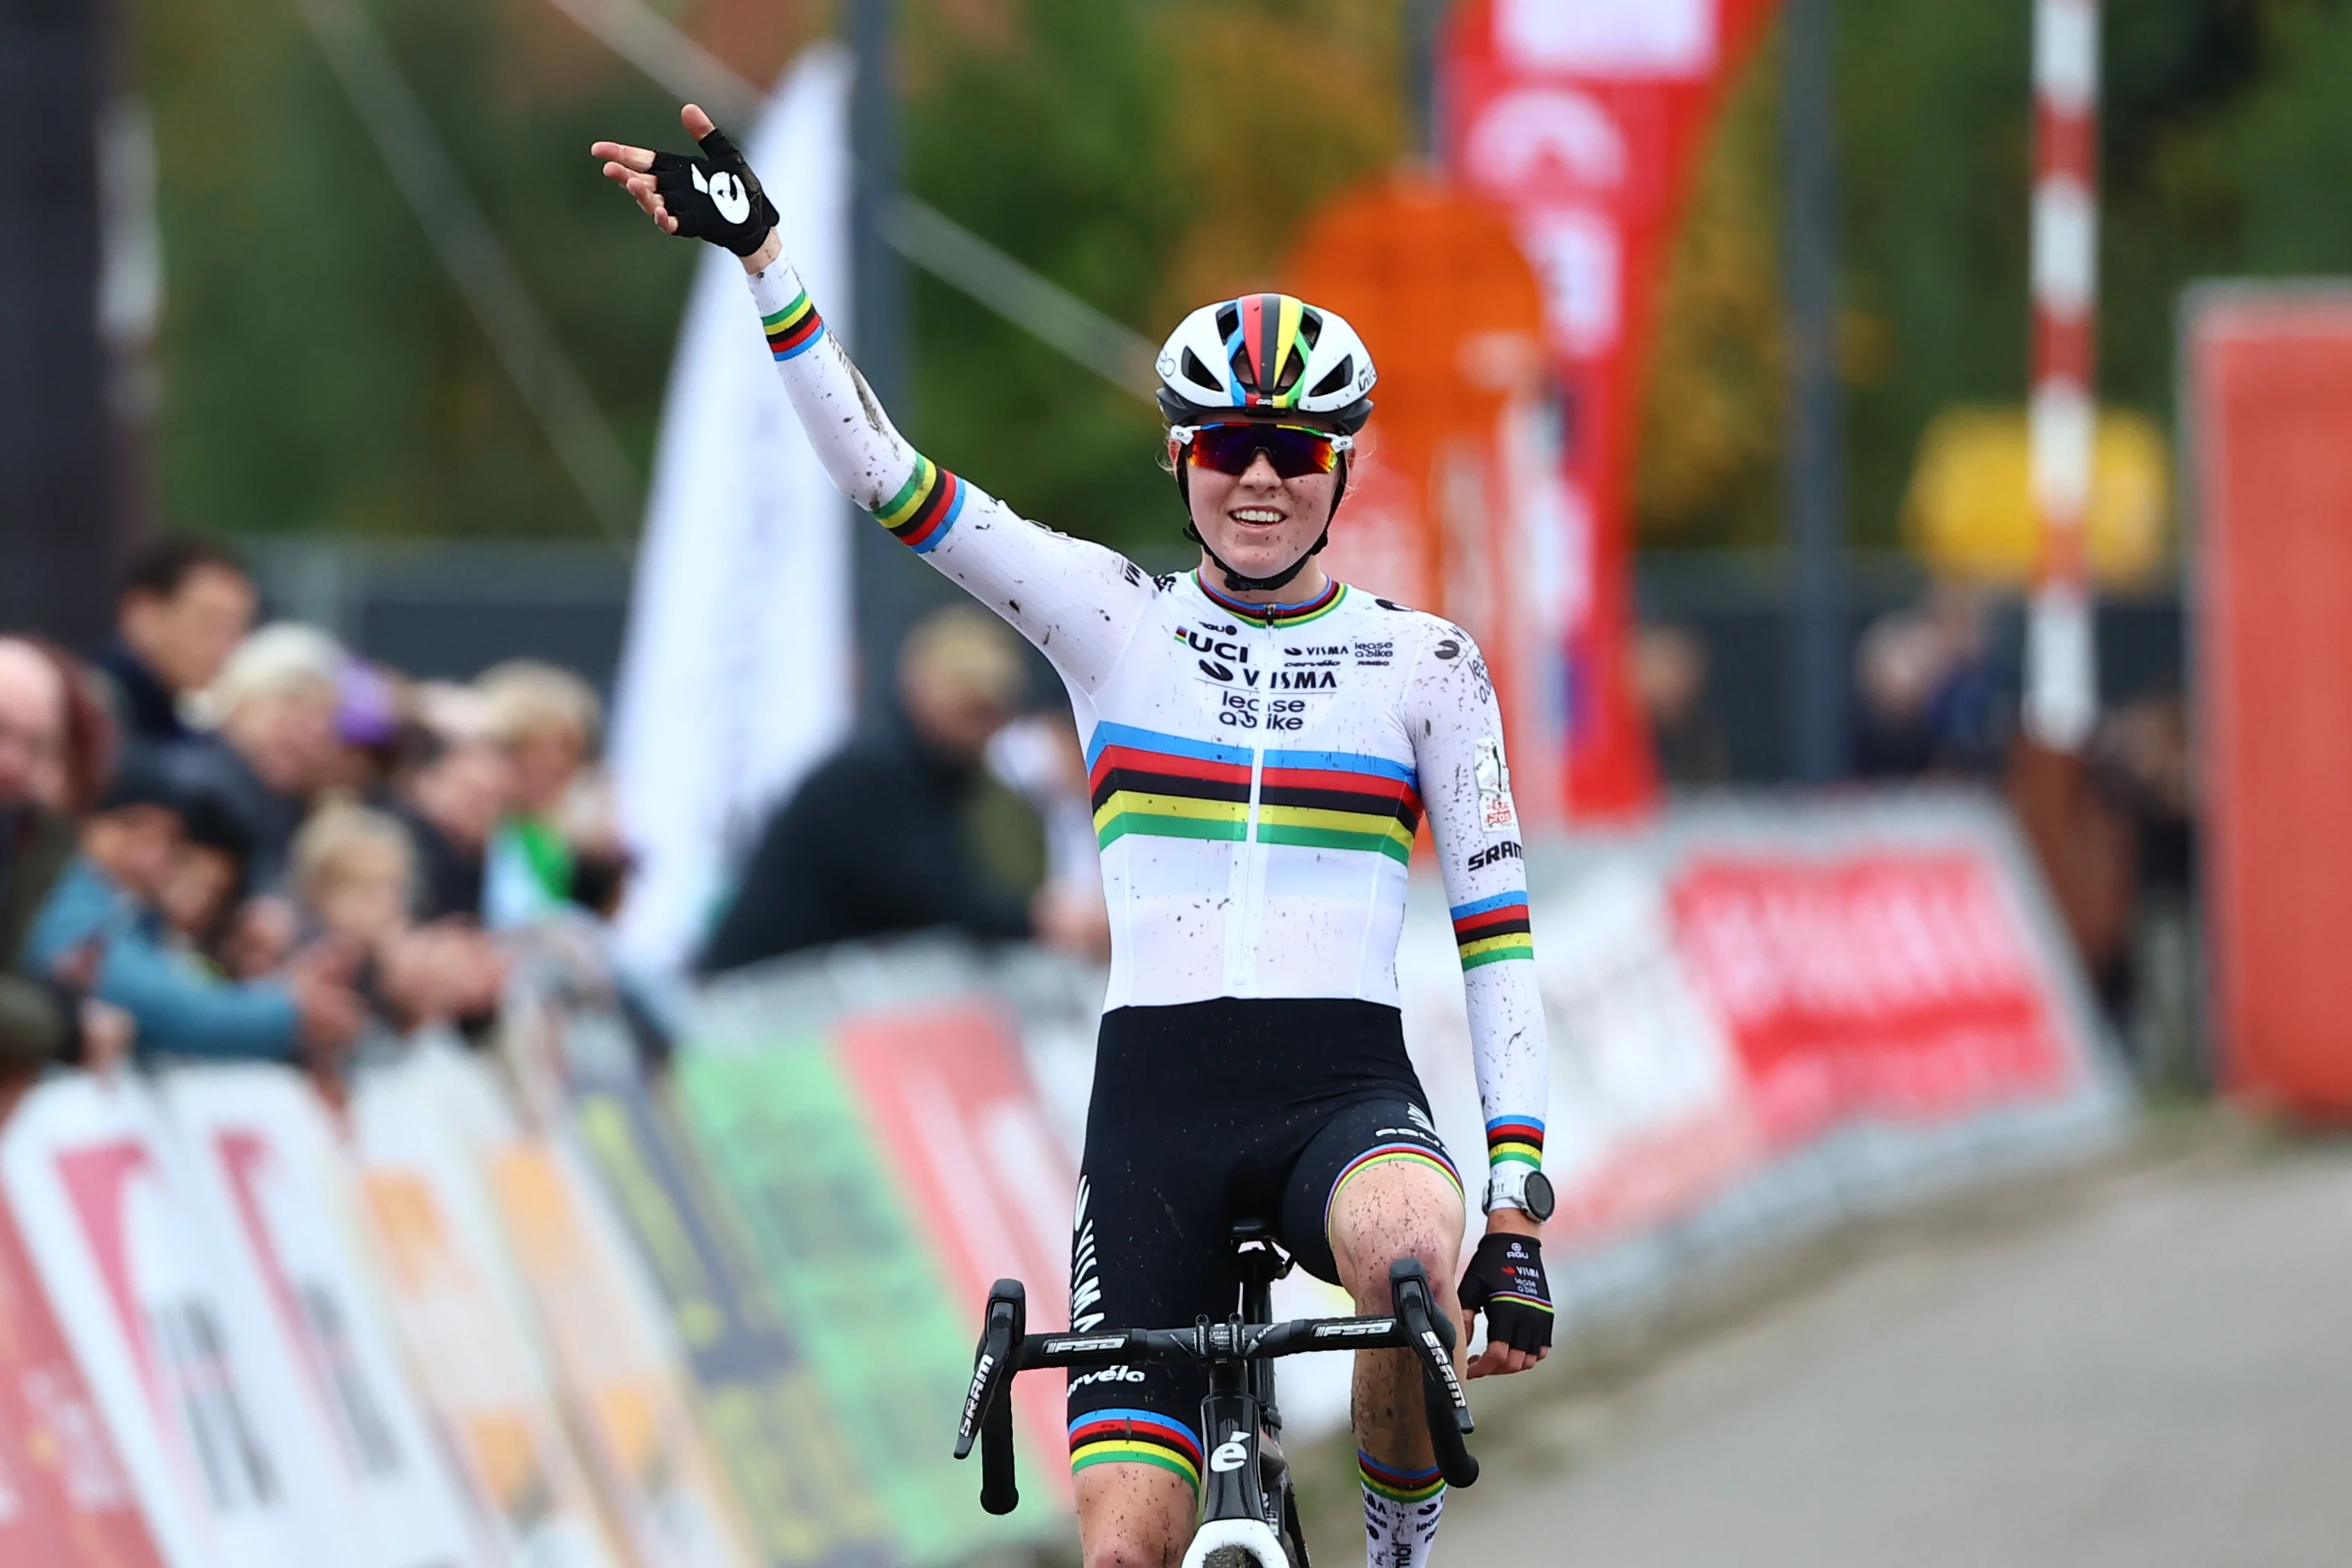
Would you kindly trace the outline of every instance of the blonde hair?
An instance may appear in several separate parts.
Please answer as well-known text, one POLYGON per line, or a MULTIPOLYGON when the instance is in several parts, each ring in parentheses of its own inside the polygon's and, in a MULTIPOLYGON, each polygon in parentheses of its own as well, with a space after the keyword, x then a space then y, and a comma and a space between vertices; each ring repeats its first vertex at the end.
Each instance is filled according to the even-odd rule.
POLYGON ((541 661, 519 659, 503 662, 484 672, 474 683, 485 708, 490 733, 501 742, 509 743, 551 728, 573 729, 580 736, 584 749, 593 750, 597 742, 603 717, 601 702, 593 688, 585 679, 569 670, 541 661))
POLYGON ((1013 635, 997 616, 970 605, 950 605, 922 618, 908 634, 899 655, 901 670, 917 680, 940 683, 984 696, 1008 710, 1017 706, 1026 684, 1026 670, 1013 635))
POLYGON ((379 847, 397 854, 411 879, 415 869, 414 847, 405 828, 394 816, 345 800, 334 800, 316 810, 297 834, 290 850, 295 889, 305 900, 314 899, 324 882, 334 874, 338 862, 352 852, 379 847))
POLYGON ((338 640, 315 626, 281 621, 255 631, 236 647, 205 695, 205 706, 215 716, 226 717, 253 700, 288 694, 306 687, 321 691, 333 697, 348 658, 338 640))

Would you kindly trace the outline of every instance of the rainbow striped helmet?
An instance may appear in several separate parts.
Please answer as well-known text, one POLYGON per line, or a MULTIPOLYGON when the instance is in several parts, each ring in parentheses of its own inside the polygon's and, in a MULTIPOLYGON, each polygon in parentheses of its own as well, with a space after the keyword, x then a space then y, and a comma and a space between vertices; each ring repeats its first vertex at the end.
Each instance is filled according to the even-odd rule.
POLYGON ((1350 434, 1361 428, 1372 407, 1369 394, 1378 378, 1368 350, 1344 318, 1288 295, 1263 292, 1202 307, 1189 314, 1164 344, 1155 363, 1160 384, 1157 400, 1164 417, 1172 425, 1197 424, 1222 412, 1238 410, 1291 411, 1325 416, 1350 434))

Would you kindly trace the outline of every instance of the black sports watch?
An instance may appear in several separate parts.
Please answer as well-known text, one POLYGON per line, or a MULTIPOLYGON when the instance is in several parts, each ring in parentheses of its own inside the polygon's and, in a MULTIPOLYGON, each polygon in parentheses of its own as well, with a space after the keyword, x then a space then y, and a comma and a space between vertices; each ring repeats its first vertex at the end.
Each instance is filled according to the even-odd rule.
POLYGON ((1491 1214, 1496 1206, 1517 1207, 1538 1223, 1548 1222, 1555 1211, 1556 1200, 1553 1185, 1540 1170, 1513 1161, 1497 1167, 1491 1173, 1482 1211, 1491 1214))

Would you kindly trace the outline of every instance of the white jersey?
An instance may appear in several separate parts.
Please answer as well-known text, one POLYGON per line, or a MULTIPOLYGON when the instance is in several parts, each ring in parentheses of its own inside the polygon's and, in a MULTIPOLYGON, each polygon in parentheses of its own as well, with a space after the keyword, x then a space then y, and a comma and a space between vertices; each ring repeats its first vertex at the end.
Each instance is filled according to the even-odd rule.
POLYGON ((1086 750, 1114 949, 1106 1009, 1222 998, 1350 998, 1397 1006, 1396 953, 1416 830, 1428 818, 1460 948, 1491 1158, 1539 1162, 1548 1049, 1534 978, 1521 851, 1497 702, 1480 651, 1460 627, 1343 584, 1295 606, 1249 605, 1215 592, 1193 574, 1154 578, 1110 550, 1044 529, 916 452, 897 434, 782 260, 751 279, 773 352, 813 445, 845 493, 1043 650, 1065 681, 1086 750))

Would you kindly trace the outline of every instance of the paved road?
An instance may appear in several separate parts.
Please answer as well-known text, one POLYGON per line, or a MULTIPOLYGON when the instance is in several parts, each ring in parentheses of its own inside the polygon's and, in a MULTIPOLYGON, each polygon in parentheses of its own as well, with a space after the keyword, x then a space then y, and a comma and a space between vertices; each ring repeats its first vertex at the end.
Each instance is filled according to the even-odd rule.
POLYGON ((1507 1454, 1493 1453, 1487 1482, 1450 1498, 1439 1552, 1444 1562, 1643 1568, 2309 1568, 2352 1563, 2352 1149, 2268 1155, 2211 1154, 2105 1178, 2067 1194, 2048 1216, 1991 1235, 1900 1241, 1804 1296, 1763 1310, 1734 1331, 1669 1354, 1624 1387, 1520 1412, 1507 1454))

